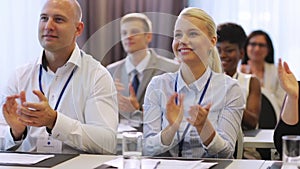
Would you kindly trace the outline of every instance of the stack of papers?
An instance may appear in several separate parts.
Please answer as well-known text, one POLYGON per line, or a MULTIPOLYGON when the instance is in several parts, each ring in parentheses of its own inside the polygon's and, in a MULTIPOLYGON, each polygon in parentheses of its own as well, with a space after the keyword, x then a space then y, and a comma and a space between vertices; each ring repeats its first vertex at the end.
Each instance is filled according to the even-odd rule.
POLYGON ((129 125, 124 124, 120 123, 118 125, 118 130, 117 128, 118 133, 120 133, 128 131, 137 131, 137 130, 129 125))
POLYGON ((22 164, 26 165, 35 164, 46 159, 48 159, 54 157, 54 155, 48 155, 32 154, 14 153, 0 153, 0 163, 5 164, 22 164))
MULTIPOLYGON (((188 161, 184 160, 174 160, 156 159, 142 159, 142 169, 151 169, 155 168, 156 164, 159 162, 160 162, 156 169, 184 169, 207 169, 217 164, 216 162, 212 163, 213 162, 204 162, 201 160, 195 160, 197 161, 191 160, 188 161)), ((119 168, 117 169, 123 169, 123 158, 121 157, 107 162, 105 164, 110 166, 117 167, 119 168)))

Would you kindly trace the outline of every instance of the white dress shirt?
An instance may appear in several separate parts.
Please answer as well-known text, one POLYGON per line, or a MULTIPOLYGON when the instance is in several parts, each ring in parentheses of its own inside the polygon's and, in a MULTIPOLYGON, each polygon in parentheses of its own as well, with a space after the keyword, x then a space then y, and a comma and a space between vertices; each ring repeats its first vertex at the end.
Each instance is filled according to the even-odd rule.
MULTIPOLYGON (((208 80, 210 75, 211 69, 207 68, 206 72, 196 81, 189 85, 185 83, 179 71, 175 73, 168 73, 154 77, 148 86, 143 107, 144 107, 144 147, 143 154, 153 156, 169 151, 172 156, 178 156, 178 144, 188 123, 186 118, 189 117, 188 112, 190 106, 198 104, 199 99, 208 80), (163 145, 161 141, 161 131, 168 126, 168 122, 166 118, 166 105, 170 97, 175 92, 174 85, 175 87, 176 76, 178 76, 177 87, 177 92, 180 94, 184 94, 184 117, 179 129, 180 138, 175 135, 170 146, 163 145)), ((206 147, 203 143, 195 127, 191 125, 185 137, 183 146, 182 157, 205 157, 228 158, 232 158, 235 149, 235 145, 240 127, 245 103, 241 89, 237 83, 237 81, 225 75, 212 72, 211 80, 200 106, 211 104, 210 113, 209 111, 208 119, 212 124, 216 132, 216 134, 211 143, 206 147)))
MULTIPOLYGON (((57 118, 54 126, 52 130, 52 138, 62 142, 62 153, 101 153, 108 154, 115 153, 116 149, 116 138, 118 119, 117 93, 112 79, 108 71, 97 61, 79 49, 77 45, 67 63, 61 67, 54 73, 48 68, 46 71, 43 67, 42 74, 42 80, 41 82, 43 91, 49 102, 50 106, 54 109, 57 100, 72 70, 77 67, 74 74, 64 92, 57 109, 57 118)), ((39 85, 39 70, 42 63, 42 56, 36 62, 17 69, 15 73, 8 83, 7 87, 2 93, 2 97, 18 94, 22 91, 26 91, 27 102, 39 102, 38 97, 33 94, 31 90, 40 90, 39 85)), ((15 142, 12 137, 9 130, 6 128, 6 149, 12 149, 18 151, 35 152, 37 148, 36 146, 37 140, 41 137, 49 137, 45 127, 33 127, 27 126, 28 134, 23 140, 15 142)))
POLYGON ((151 57, 151 55, 149 51, 147 51, 147 54, 143 60, 135 67, 130 60, 133 59, 131 54, 126 57, 125 65, 127 73, 129 76, 130 81, 131 83, 136 73, 135 71, 137 71, 138 75, 139 81, 142 81, 143 75, 143 71, 146 69, 151 57))

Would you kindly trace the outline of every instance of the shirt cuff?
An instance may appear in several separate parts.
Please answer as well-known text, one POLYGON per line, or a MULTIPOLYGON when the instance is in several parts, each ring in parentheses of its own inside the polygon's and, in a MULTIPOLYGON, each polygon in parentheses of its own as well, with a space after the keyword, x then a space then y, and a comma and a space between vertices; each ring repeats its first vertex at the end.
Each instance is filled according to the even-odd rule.
POLYGON ((63 141, 67 140, 67 138, 69 134, 72 130, 74 125, 73 126, 75 120, 72 119, 66 116, 61 113, 57 112, 57 117, 56 122, 51 132, 52 132, 52 137, 59 140, 63 141))
POLYGON ((172 145, 174 144, 175 137, 173 138, 171 143, 169 144, 171 145, 164 145, 162 142, 162 132, 161 130, 158 134, 159 136, 159 144, 163 149, 167 149, 168 148, 172 145))
POLYGON ((209 154, 216 154, 226 146, 226 143, 220 135, 216 132, 216 133, 213 139, 209 145, 207 146, 203 145, 206 150, 207 150, 209 154))
POLYGON ((20 140, 16 140, 12 132, 12 130, 10 127, 10 132, 11 136, 16 143, 20 142, 20 141, 24 140, 27 135, 27 127, 25 127, 25 129, 22 135, 20 140))

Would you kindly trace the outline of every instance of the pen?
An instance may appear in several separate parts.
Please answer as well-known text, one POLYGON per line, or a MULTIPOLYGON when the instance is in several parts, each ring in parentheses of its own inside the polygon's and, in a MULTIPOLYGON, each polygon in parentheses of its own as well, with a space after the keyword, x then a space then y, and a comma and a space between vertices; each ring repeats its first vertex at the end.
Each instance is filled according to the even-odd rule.
POLYGON ((162 162, 160 161, 158 161, 155 165, 153 169, 157 169, 158 165, 162 162))

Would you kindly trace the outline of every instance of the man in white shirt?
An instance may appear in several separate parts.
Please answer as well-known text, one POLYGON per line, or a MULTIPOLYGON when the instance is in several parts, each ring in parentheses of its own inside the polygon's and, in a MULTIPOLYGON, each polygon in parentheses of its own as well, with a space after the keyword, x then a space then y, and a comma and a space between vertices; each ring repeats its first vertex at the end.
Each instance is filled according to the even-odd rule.
POLYGON ((5 149, 29 152, 68 153, 92 153, 113 154, 116 150, 116 133, 118 121, 118 116, 116 90, 111 77, 106 69, 97 61, 79 49, 76 43, 76 39, 83 31, 84 26, 81 20, 82 13, 80 6, 76 0, 47 0, 41 12, 39 24, 39 40, 41 45, 44 49, 40 58, 33 63, 24 66, 16 70, 15 74, 11 77, 6 89, 2 93, 2 97, 6 97, 6 101, 2 106, 3 115, 8 126, 5 131, 6 136, 5 149))
POLYGON ((137 128, 138 130, 142 130, 141 124, 142 120, 142 105, 143 105, 146 88, 152 77, 161 74, 178 70, 179 66, 177 62, 158 55, 154 50, 147 48, 152 39, 152 24, 149 18, 145 15, 141 13, 129 13, 122 17, 120 24, 121 28, 120 27, 123 48, 127 54, 126 58, 107 66, 107 68, 115 81, 118 92, 118 101, 120 117, 120 122, 125 123, 137 128))

